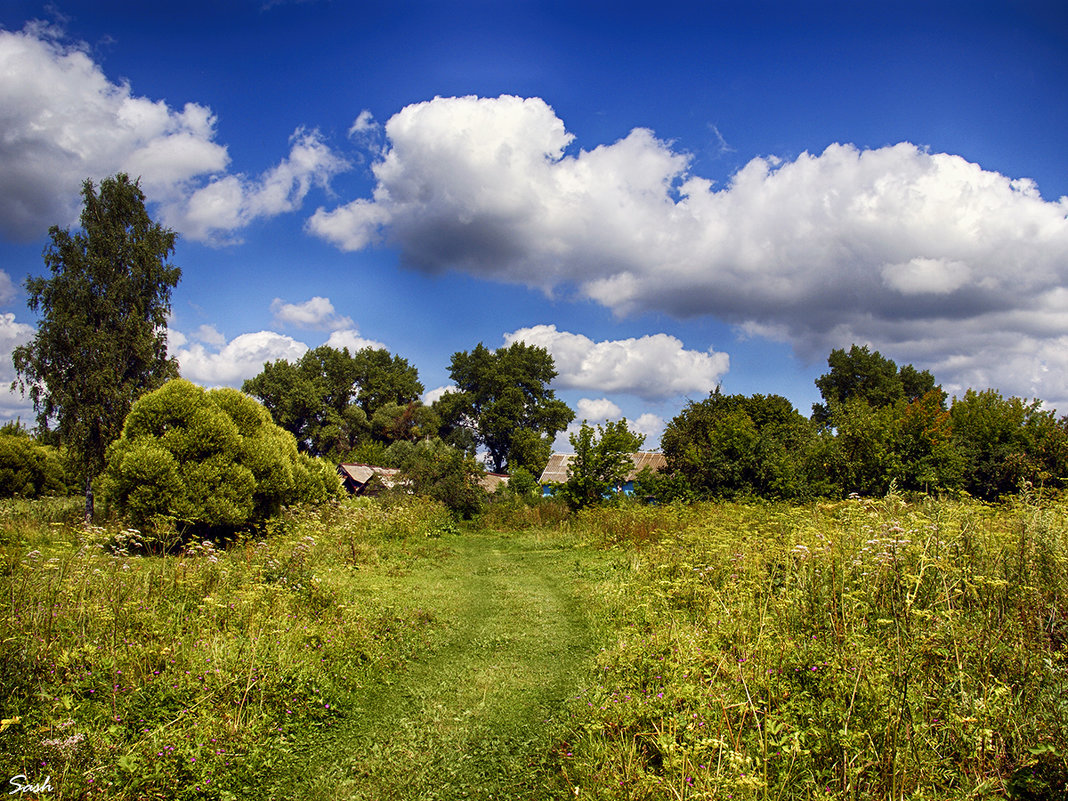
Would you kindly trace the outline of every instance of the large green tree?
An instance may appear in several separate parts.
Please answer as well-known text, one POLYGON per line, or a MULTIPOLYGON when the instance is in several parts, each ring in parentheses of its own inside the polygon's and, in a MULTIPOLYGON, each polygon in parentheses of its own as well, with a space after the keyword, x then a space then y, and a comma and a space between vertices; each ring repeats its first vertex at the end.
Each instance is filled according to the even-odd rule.
POLYGON ((751 495, 782 498, 796 497, 806 493, 806 458, 813 434, 810 422, 795 409, 788 399, 774 395, 725 395, 717 388, 705 401, 689 403, 667 426, 661 439, 662 448, 670 471, 685 478, 694 491, 704 496, 727 497, 751 495))
POLYGON ((180 269, 168 261, 174 249, 177 234, 150 219, 141 187, 124 174, 102 180, 98 189, 90 179, 83 184, 83 208, 78 232, 53 226, 43 258, 52 275, 27 279, 28 306, 41 317, 34 340, 13 350, 13 362, 18 375, 12 386, 30 394, 41 432, 53 429, 72 456, 86 488, 86 514, 92 514, 92 481, 103 467, 107 446, 118 437, 129 408, 138 397, 177 375, 177 362, 167 354, 166 335, 171 293, 181 277, 180 269))
POLYGON ((829 371, 817 378, 815 382, 825 402, 813 405, 813 419, 820 424, 828 424, 833 414, 835 405, 841 405, 854 398, 862 400, 877 409, 894 404, 900 400, 912 401, 937 388, 933 376, 929 371, 918 371, 910 364, 899 369, 893 360, 883 357, 879 351, 870 351, 868 347, 853 344, 848 352, 842 349, 833 349, 828 358, 829 371))
POLYGON ((557 374, 552 358, 544 348, 517 342, 492 352, 481 343, 473 350, 454 353, 450 366, 450 376, 456 386, 456 390, 445 393, 434 406, 442 421, 442 431, 450 443, 457 443, 466 438, 486 448, 494 471, 501 472, 521 466, 536 475, 540 474, 548 460, 555 435, 566 428, 575 415, 564 402, 557 399, 549 384, 557 374))
POLYGON ((279 360, 265 364, 262 372, 244 383, 243 390, 261 400, 277 423, 295 436, 301 449, 316 455, 340 458, 352 451, 370 434, 386 442, 398 438, 399 425, 382 426, 383 419, 392 423, 406 413, 425 422, 419 433, 424 433, 429 415, 418 413, 418 398, 424 389, 418 378, 417 370, 404 359, 385 350, 368 347, 351 354, 347 348, 339 349, 324 345, 309 351, 295 363, 279 360))

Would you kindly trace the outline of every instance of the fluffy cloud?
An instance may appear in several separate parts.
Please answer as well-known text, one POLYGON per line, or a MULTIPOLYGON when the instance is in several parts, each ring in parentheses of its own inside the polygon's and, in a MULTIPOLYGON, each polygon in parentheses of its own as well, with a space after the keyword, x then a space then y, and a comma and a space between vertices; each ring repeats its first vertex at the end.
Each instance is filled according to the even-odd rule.
POLYGON ((260 218, 271 217, 298 209, 312 186, 326 188, 334 175, 349 168, 349 163, 334 153, 323 141, 319 132, 298 129, 291 138, 291 153, 277 165, 254 180, 239 174, 222 176, 187 195, 163 204, 163 220, 168 225, 182 231, 191 238, 215 244, 233 243, 239 241, 232 233, 260 218))
POLYGON ((178 331, 170 337, 171 354, 177 358, 182 377, 206 386, 239 386, 244 380, 261 373, 264 363, 278 359, 297 361, 308 349, 307 345, 284 335, 269 331, 260 331, 240 335, 219 347, 207 347, 202 343, 187 343, 178 331))
POLYGON ((129 84, 110 81, 81 44, 64 44, 60 32, 36 22, 18 32, 0 31, 0 215, 0 232, 15 238, 31 239, 43 233, 50 224, 74 224, 80 207, 79 189, 86 175, 98 180, 121 170, 139 178, 147 195, 161 204, 163 221, 194 240, 226 241, 232 232, 257 218, 291 211, 298 207, 311 186, 321 185, 349 165, 326 148, 317 132, 298 130, 293 137, 289 156, 255 180, 225 173, 230 161, 226 147, 215 141, 215 118, 209 108, 192 102, 177 110, 165 103, 134 95, 129 84))
POLYGON ((583 335, 560 331, 553 325, 537 325, 504 335, 507 344, 519 341, 545 348, 553 357, 558 375, 553 384, 562 389, 595 389, 600 391, 629 393, 650 400, 664 399, 689 393, 706 394, 712 390, 729 368, 729 356, 723 353, 686 350, 680 340, 667 334, 657 334, 634 338, 596 342, 583 335))
POLYGON ((901 360, 943 369, 942 381, 964 383, 975 373, 965 367, 979 351, 1003 366, 1005 392, 1025 393, 1034 374, 1045 397, 1068 400, 1068 373, 1033 369, 1035 355, 1001 343, 1028 340, 1051 357, 1068 331, 1068 303, 1061 289, 1068 281, 1068 198, 1047 202, 1032 181, 1007 177, 948 153, 931 153, 908 142, 870 150, 839 144, 789 160, 753 158, 722 187, 690 172, 690 158, 646 129, 636 129, 617 142, 571 153, 572 136, 544 100, 505 98, 440 98, 404 108, 384 125, 388 146, 373 168, 377 182, 373 194, 331 210, 319 209, 308 223, 309 230, 344 249, 357 250, 381 241, 398 248, 405 263, 431 272, 457 268, 479 276, 553 289, 566 286, 622 314, 654 310, 678 316, 713 315, 751 333, 787 340, 804 359, 819 360, 833 347, 868 342, 901 360))
POLYGON ((26 344, 32 340, 36 332, 36 327, 17 322, 13 313, 0 314, 0 419, 13 419, 20 416, 28 424, 34 416, 32 403, 18 392, 9 389, 16 376, 11 356, 15 347, 26 344))
POLYGON ((348 135, 353 138, 358 138, 377 130, 378 126, 374 119, 373 115, 369 110, 365 109, 356 118, 348 131, 348 135))
POLYGON ((621 408, 616 404, 607 398, 593 399, 582 398, 576 403, 576 420, 580 421, 584 420, 591 421, 596 424, 603 421, 620 419, 622 412, 621 408))
POLYGON ((129 85, 110 82, 81 46, 64 45, 55 32, 40 25, 30 25, 20 32, 0 31, 0 127, 5 133, 0 139, 0 230, 13 237, 33 238, 53 223, 71 224, 77 217, 79 187, 87 175, 99 177, 124 169, 141 176, 145 190, 157 190, 224 169, 229 160, 226 149, 213 141, 215 120, 209 109, 190 102, 181 111, 133 94, 129 85))
POLYGON ((356 328, 349 328, 332 331, 325 344, 336 349, 348 348, 349 352, 353 354, 365 348, 387 349, 384 343, 363 337, 356 328))
POLYGON ((287 303, 280 298, 275 298, 271 305, 271 310, 278 322, 292 325, 302 328, 332 331, 351 328, 353 324, 351 318, 337 314, 333 305, 328 298, 316 296, 300 304, 287 303))
POLYGON ((11 302, 16 297, 16 288, 14 283, 6 271, 0 269, 0 305, 5 305, 11 302))
POLYGON ((661 436, 665 427, 665 420, 654 413, 643 413, 635 420, 628 421, 628 427, 633 431, 645 435, 645 439, 642 448, 646 450, 658 449, 661 436))

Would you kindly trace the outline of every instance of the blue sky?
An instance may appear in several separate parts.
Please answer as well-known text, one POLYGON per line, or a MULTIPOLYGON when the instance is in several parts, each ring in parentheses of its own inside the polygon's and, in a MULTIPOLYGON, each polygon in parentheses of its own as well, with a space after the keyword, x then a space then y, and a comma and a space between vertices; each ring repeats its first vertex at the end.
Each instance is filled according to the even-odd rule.
MULTIPOLYGON (((0 10, 0 342, 6 352, 33 335, 22 286, 27 275, 40 273, 48 225, 76 222, 80 181, 126 171, 140 178, 153 214, 181 234, 174 261, 184 272, 173 298, 171 345, 185 376, 206 385, 239 385, 271 358, 295 358, 317 344, 381 345, 415 363, 430 394, 447 386, 452 352, 522 340, 547 347, 558 361, 558 394, 590 422, 625 416, 655 444, 663 423, 718 384, 728 393, 781 393, 807 415, 830 349, 866 343, 895 360, 931 370, 950 392, 992 387, 1068 410, 1068 16, 1060 2, 597 3, 593 2, 153 2, 6 2, 0 10)), ((2 416, 33 416, 22 397, 0 393, 2 416)))

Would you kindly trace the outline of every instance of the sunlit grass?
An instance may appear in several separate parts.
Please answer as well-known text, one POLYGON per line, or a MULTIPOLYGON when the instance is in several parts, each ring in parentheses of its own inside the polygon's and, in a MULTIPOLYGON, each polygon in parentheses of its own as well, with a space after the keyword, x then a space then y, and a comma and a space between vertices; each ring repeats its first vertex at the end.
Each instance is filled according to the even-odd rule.
POLYGON ((575 704, 572 720, 583 736, 571 748, 577 785, 598 787, 600 797, 810 799, 953 798, 998 795, 1036 765, 1053 791, 1027 798, 1062 798, 1068 740, 1068 671, 1064 623, 1068 611, 1068 511, 1062 506, 1041 507, 1024 499, 1012 507, 933 501, 911 504, 891 498, 807 507, 735 504, 695 507, 681 530, 668 526, 652 546, 631 550, 630 569, 602 586, 599 615, 615 624, 614 641, 601 655, 599 684, 575 704))
MULTIPOLYGON (((434 537, 442 517, 434 505, 412 505, 396 511, 397 530, 391 530, 386 513, 373 527, 364 525, 367 509, 348 503, 328 510, 296 510, 264 532, 221 550, 209 542, 193 544, 174 556, 150 556, 139 553, 137 532, 87 527, 72 522, 5 529, 2 592, 0 683, 10 692, 0 703, 7 726, 0 738, 0 765, 9 775, 50 776, 61 798, 93 793, 108 797, 137 797, 165 791, 167 797, 211 797, 253 789, 262 771, 293 740, 313 729, 334 726, 341 712, 338 701, 378 671, 389 670, 427 648, 434 612, 392 603, 386 594, 366 594, 351 577, 367 563, 396 574, 420 559, 448 558, 434 537), (428 527, 415 536, 420 518, 428 527)), ((0 512, 0 524, 21 516, 0 512)))
POLYGON ((196 543, 168 556, 142 552, 136 531, 81 526, 78 501, 0 503, 0 687, 0 773, 50 780, 57 798, 553 798, 864 799, 1063 798, 1068 750, 1068 507, 1026 496, 1005 507, 958 501, 857 500, 802 506, 739 503, 662 507, 623 505, 567 514, 553 504, 496 508, 475 526, 460 529, 439 504, 352 501, 318 510, 294 510, 264 530, 229 544, 196 543))

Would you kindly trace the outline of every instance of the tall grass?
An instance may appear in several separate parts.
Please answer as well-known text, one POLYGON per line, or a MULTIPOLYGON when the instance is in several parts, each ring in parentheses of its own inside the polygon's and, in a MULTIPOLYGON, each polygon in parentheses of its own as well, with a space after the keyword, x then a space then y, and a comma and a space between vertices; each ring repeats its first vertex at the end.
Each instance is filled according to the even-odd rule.
MULTIPOLYGON (((1011 505, 993 506, 966 501, 855 500, 807 506, 738 503, 659 507, 623 504, 571 514, 555 503, 499 505, 481 521, 485 528, 528 537, 538 557, 566 559, 602 647, 590 675, 574 677, 583 690, 544 735, 544 764, 563 795, 607 799, 959 799, 979 797, 1060 800, 1068 795, 1068 507, 1024 495, 1011 505), (604 558, 578 560, 582 544, 604 550, 604 558)), ((225 799, 256 795, 266 774, 291 760, 313 731, 340 727, 353 693, 438 648, 442 611, 390 593, 398 575, 434 582, 434 561, 456 559, 443 536, 456 528, 439 504, 407 500, 393 505, 355 501, 320 509, 292 510, 264 530, 228 546, 198 543, 170 556, 147 553, 133 530, 82 526, 77 502, 0 502, 0 774, 50 781, 57 797, 225 799)))
POLYGON ((264 531, 221 550, 209 542, 195 544, 174 555, 154 556, 142 552, 137 531, 83 526, 46 503, 26 507, 22 502, 0 505, 0 547, 2 551, 0 648, 0 773, 40 781, 48 777, 57 797, 166 798, 227 798, 255 791, 257 780, 285 751, 295 735, 336 724, 345 694, 425 648, 433 611, 401 608, 355 590, 351 572, 371 563, 402 571, 413 559, 443 556, 426 537, 438 535, 448 516, 437 504, 411 503, 390 510, 353 502, 319 510, 293 510, 264 531))
POLYGON ((907 503, 892 497, 807 507, 725 504, 678 510, 593 511, 580 524, 629 545, 629 567, 602 585, 598 611, 609 630, 594 685, 572 705, 575 734, 563 747, 571 781, 598 798, 873 799, 1005 797, 1057 800, 1068 796, 1068 508, 1036 505, 1029 496, 1004 509, 966 502, 907 503))

